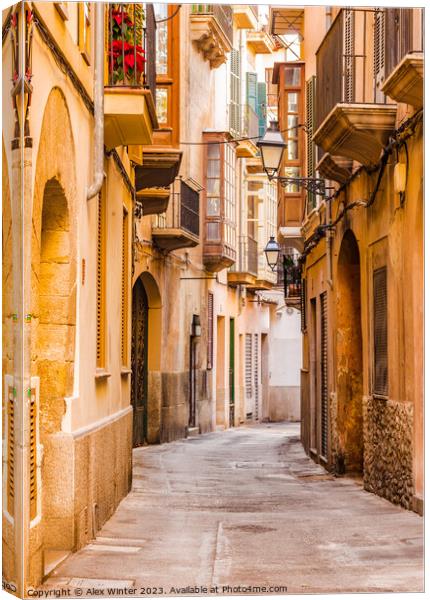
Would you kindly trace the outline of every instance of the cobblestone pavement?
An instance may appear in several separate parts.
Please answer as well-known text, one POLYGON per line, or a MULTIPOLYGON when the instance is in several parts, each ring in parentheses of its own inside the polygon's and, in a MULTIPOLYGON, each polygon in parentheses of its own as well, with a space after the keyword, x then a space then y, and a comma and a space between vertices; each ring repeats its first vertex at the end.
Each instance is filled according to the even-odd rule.
POLYGON ((281 423, 242 427, 163 445, 140 448, 134 451, 134 479, 132 492, 123 500, 116 512, 100 531, 93 543, 66 559, 45 583, 44 589, 78 589, 82 595, 107 594, 109 589, 131 588, 134 595, 167 595, 195 591, 183 588, 201 586, 218 593, 253 592, 303 593, 320 592, 423 591, 423 518, 363 490, 360 481, 347 478, 334 478, 306 457, 300 444, 298 424, 281 423))

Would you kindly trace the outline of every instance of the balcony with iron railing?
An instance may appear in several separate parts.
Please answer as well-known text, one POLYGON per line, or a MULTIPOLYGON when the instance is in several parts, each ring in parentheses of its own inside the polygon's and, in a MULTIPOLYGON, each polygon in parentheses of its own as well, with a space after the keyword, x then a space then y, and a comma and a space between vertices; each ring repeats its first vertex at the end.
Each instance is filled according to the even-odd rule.
POLYGON ((255 31, 251 31, 247 33, 246 41, 249 48, 256 54, 271 54, 277 49, 276 44, 274 39, 270 34, 267 26, 263 26, 261 29, 255 31))
POLYGON ((239 236, 239 249, 238 260, 230 269, 228 273, 228 283, 233 286, 242 285, 254 286, 255 284, 258 273, 258 242, 250 236, 239 236))
POLYGON ((121 145, 126 146, 144 144, 152 144, 152 132, 158 125, 154 101, 155 95, 155 29, 152 5, 112 3, 107 5, 105 14, 107 38, 106 42, 104 111, 105 119, 105 145, 110 149, 121 145))
POLYGON ((277 287, 283 288, 285 301, 287 306, 300 306, 301 288, 301 267, 298 254, 284 254, 279 260, 277 267, 277 287))
MULTIPOLYGON (((339 12, 316 53, 317 72, 316 89, 315 133, 312 140, 330 155, 332 160, 338 157, 355 160, 364 165, 370 165, 377 162, 395 124, 396 106, 388 103, 381 89, 382 72, 379 66, 385 64, 385 58, 382 54, 387 46, 380 38, 384 29, 379 21, 386 18, 386 9, 374 9, 374 27, 365 27, 365 10, 344 8, 339 12), (373 53, 368 51, 371 44, 376 49, 373 53), (374 36, 373 40, 368 39, 370 35, 374 36)), ((320 164, 320 171, 324 171, 324 164, 320 164)))
POLYGON ((155 245, 160 249, 168 252, 177 249, 198 246, 200 239, 200 227, 199 194, 201 188, 191 180, 187 181, 177 178, 172 186, 169 205, 165 213, 159 214, 153 217, 152 235, 155 245))
POLYGON ((233 44, 233 11, 231 5, 199 5, 193 4, 191 7, 191 38, 198 50, 209 63, 211 68, 216 68, 227 61, 227 54, 231 51, 233 44))

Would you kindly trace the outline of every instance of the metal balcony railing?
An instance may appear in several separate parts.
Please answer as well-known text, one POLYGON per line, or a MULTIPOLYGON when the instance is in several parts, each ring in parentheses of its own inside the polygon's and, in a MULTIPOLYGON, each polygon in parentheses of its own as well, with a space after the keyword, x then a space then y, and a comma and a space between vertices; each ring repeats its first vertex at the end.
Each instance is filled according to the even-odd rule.
POLYGON ((217 20, 218 24, 229 41, 232 46, 233 42, 233 11, 231 6, 227 5, 197 5, 193 4, 191 9, 192 14, 203 15, 208 15, 212 16, 217 20))
POLYGON ((153 6, 140 3, 131 4, 117 3, 109 3, 108 8, 108 47, 107 52, 108 74, 108 86, 139 87, 149 87, 154 93, 155 89, 155 24, 153 6))
POLYGON ((295 254, 284 254, 280 256, 277 268, 277 272, 278 276, 277 281, 277 287, 284 287, 284 298, 295 298, 300 297, 301 291, 301 267, 299 261, 299 255, 295 254))
POLYGON ((199 224, 200 220, 199 211, 199 193, 193 189, 182 180, 176 180, 172 188, 173 189, 167 211, 154 217, 153 229, 182 229, 198 237, 200 229, 199 224))

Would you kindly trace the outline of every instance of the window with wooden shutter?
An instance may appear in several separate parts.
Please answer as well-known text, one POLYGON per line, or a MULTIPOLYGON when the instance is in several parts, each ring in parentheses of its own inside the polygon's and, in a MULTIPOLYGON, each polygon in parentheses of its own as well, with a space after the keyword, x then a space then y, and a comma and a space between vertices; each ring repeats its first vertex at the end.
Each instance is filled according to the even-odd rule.
POLYGON ((355 39, 354 34, 355 30, 354 25, 354 10, 350 9, 344 9, 344 64, 344 102, 349 103, 354 102, 355 98, 355 39))
POLYGON ((91 8, 91 2, 80 2, 78 6, 78 43, 81 54, 87 64, 90 64, 91 50, 91 24, 90 20, 91 8))
POLYGON ((307 328, 306 315, 306 279, 302 279, 301 282, 301 295, 300 299, 301 311, 301 333, 305 333, 307 328))
POLYGON ((103 187, 103 191, 99 193, 98 200, 97 229, 97 280, 96 284, 97 290, 96 308, 97 312, 96 317, 96 360, 97 368, 101 369, 105 368, 106 351, 105 328, 106 324, 105 307, 105 271, 106 229, 105 204, 105 192, 103 187))
MULTIPOLYGON (((306 118, 307 138, 306 157, 307 177, 311 178, 315 177, 316 157, 316 146, 312 139, 315 129, 315 110, 316 88, 316 77, 312 76, 306 83, 306 118)), ((317 203, 317 199, 316 194, 308 191, 307 194, 307 208, 308 212, 315 208, 317 203)))
POLYGON ((380 103, 384 102, 385 96, 381 90, 385 77, 385 23, 386 21, 385 10, 380 8, 375 8, 374 15, 374 64, 373 68, 374 72, 375 88, 375 102, 380 103))
POLYGON ((259 131, 258 136, 263 137, 266 131, 267 125, 267 104, 266 87, 266 83, 258 82, 257 87, 257 92, 258 96, 257 103, 257 112, 259 124, 259 131))
POLYGON ((240 67, 241 63, 240 58, 240 51, 233 48, 230 54, 230 112, 229 116, 230 124, 230 130, 233 136, 237 137, 240 136, 241 130, 241 118, 240 103, 241 99, 240 78, 240 67))
POLYGON ((387 269, 384 267, 374 271, 373 278, 373 317, 374 321, 373 325, 374 331, 374 367, 373 394, 377 396, 388 397, 388 343, 387 320, 387 269))
POLYGON ((246 93, 247 103, 255 113, 257 113, 258 97, 258 87, 257 74, 252 72, 246 72, 246 93))
POLYGON ((122 282, 121 287, 122 291, 121 302, 121 350, 122 366, 128 366, 128 286, 129 282, 128 271, 128 249, 129 245, 128 224, 128 210, 123 206, 122 233, 122 282))
POLYGON ((30 449, 30 466, 29 470, 30 486, 30 519, 33 520, 37 515, 38 488, 37 481, 37 462, 38 422, 38 387, 31 387, 30 394, 30 449))
POLYGON ((208 292, 208 333, 207 356, 207 369, 210 370, 213 368, 213 345, 214 337, 213 339, 214 331, 213 333, 214 323, 214 297, 212 292, 208 292))
POLYGON ((320 349, 321 355, 320 359, 321 371, 320 396, 321 400, 321 455, 325 458, 327 458, 328 448, 328 334, 327 311, 327 292, 320 295, 320 308, 321 314, 320 319, 321 323, 320 338, 320 349))
POLYGON ((15 393, 15 389, 12 384, 8 386, 6 382, 5 387, 7 396, 6 400, 7 408, 6 437, 7 443, 7 483, 6 487, 7 501, 7 512, 12 516, 14 515, 15 481, 15 393))

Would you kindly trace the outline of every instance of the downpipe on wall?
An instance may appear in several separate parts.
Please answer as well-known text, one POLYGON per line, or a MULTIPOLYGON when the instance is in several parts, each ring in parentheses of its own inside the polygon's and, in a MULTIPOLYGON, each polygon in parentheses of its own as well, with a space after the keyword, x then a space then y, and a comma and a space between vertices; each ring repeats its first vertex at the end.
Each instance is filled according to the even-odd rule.
POLYGON ((87 201, 98 195, 102 187, 105 174, 104 171, 104 2, 98 2, 95 6, 95 58, 94 81, 94 178, 92 183, 87 190, 87 201))
POLYGON ((332 291, 333 289, 333 270, 332 255, 333 235, 333 231, 331 227, 332 222, 331 211, 331 199, 328 199, 327 203, 326 218, 326 224, 327 228, 326 235, 326 241, 328 261, 328 266, 327 283, 332 291))

